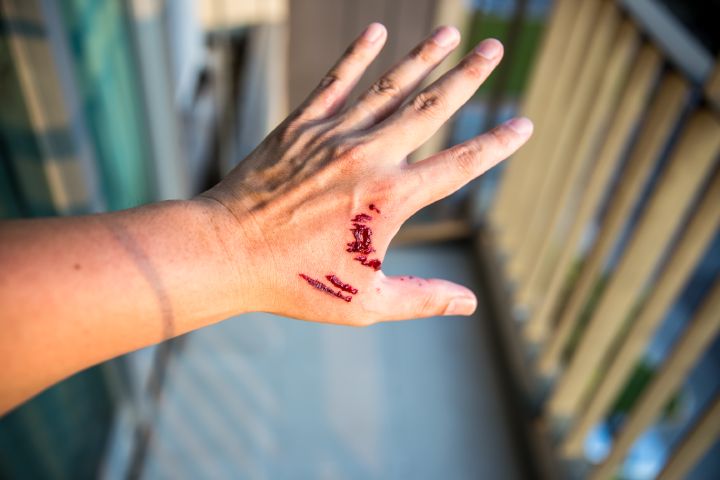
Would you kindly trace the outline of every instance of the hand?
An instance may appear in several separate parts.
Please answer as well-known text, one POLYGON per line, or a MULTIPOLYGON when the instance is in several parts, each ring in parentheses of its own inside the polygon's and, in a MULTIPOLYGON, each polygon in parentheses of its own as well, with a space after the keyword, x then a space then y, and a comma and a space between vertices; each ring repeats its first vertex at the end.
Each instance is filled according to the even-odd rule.
POLYGON ((531 136, 531 121, 519 117, 486 133, 415 164, 409 164, 406 157, 432 135, 473 94, 502 59, 502 44, 493 38, 483 41, 450 71, 406 103, 402 104, 424 79, 460 42, 457 29, 442 26, 413 50, 353 104, 344 108, 346 100, 367 67, 381 50, 387 36, 383 25, 372 23, 351 46, 304 103, 281 124, 248 157, 219 184, 196 199, 210 205, 219 240, 225 246, 230 262, 237 264, 237 288, 249 308, 308 320, 351 325, 366 325, 381 321, 440 315, 469 315, 476 309, 476 298, 469 289, 443 280, 385 276, 380 268, 389 244, 401 225, 420 208, 447 196, 513 153, 531 136))

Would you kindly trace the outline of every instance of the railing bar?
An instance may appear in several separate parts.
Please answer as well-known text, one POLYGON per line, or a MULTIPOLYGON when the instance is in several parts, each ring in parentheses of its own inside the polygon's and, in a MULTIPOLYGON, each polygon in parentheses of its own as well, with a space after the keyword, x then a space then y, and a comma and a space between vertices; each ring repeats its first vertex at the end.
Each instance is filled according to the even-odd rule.
POLYGON ((627 164, 622 171, 623 180, 612 194, 612 199, 596 240, 585 259, 578 278, 574 284, 566 305, 560 315, 555 333, 541 356, 539 364, 540 371, 549 375, 557 368, 562 351, 597 280, 604 262, 628 217, 639 198, 652 170, 652 166, 657 160, 681 117, 684 105, 688 97, 689 87, 679 75, 670 72, 662 81, 659 91, 647 111, 645 121, 637 141, 633 147, 627 164))
MULTIPOLYGON (((576 80, 583 67, 583 58, 595 30, 596 16, 600 6, 611 0, 588 0, 581 3, 579 12, 572 27, 572 32, 566 44, 560 47, 567 51, 563 56, 562 67, 554 73, 555 80, 547 92, 548 98, 546 111, 536 122, 535 140, 528 143, 522 151, 533 160, 525 162, 526 174, 514 193, 517 202, 516 207, 512 213, 515 217, 503 242, 510 253, 515 254, 521 247, 522 242, 526 235, 526 229, 535 211, 534 206, 538 194, 547 175, 546 160, 550 159, 548 155, 557 137, 558 131, 565 117, 564 105, 566 100, 576 89, 577 84, 576 80)), ((511 275, 511 279, 518 280, 511 275)))
POLYGON ((679 340, 675 348, 657 373, 653 380, 645 389, 642 395, 635 404, 626 422, 614 442, 611 452, 602 464, 598 466, 592 474, 592 479, 601 479, 610 478, 638 436, 656 419, 671 396, 677 389, 720 331, 720 280, 717 280, 711 291, 707 295, 701 307, 692 320, 687 330, 679 340))
POLYGON ((657 478, 659 480, 667 480, 685 478, 696 464, 711 447, 720 435, 720 394, 713 401, 703 414, 694 424, 692 428, 683 438, 680 443, 675 449, 657 478))
POLYGON ((494 74, 494 84, 487 103, 486 116, 482 131, 486 131, 493 127, 498 120, 499 110, 504 100, 508 97, 507 88, 511 74, 517 61, 517 48, 525 22, 528 6, 528 0, 517 0, 517 4, 512 18, 507 28, 507 32, 504 44, 504 49, 505 53, 500 70, 494 74))
POLYGON ((654 46, 645 45, 636 59, 636 66, 619 101, 618 109, 610 123, 609 131, 604 141, 578 207, 578 212, 566 239, 555 239, 557 251, 563 252, 553 266, 552 276, 544 283, 548 286, 527 325, 527 337, 532 340, 542 342, 550 328, 552 314, 556 312, 562 299, 562 294, 582 237, 588 224, 599 209, 604 194, 611 184, 613 174, 621 163, 623 150, 630 143, 634 129, 646 109, 653 90, 653 84, 657 81, 661 65, 661 56, 654 46))
MULTIPOLYGON (((573 0, 558 0, 555 4, 547 29, 543 37, 541 49, 535 64, 522 109, 523 114, 529 116, 537 123, 542 123, 547 104, 547 91, 552 88, 555 72, 560 66, 565 51, 561 45, 568 36, 580 5, 573 0)), ((508 246, 506 242, 508 231, 512 229, 516 220, 513 214, 517 206, 517 188, 528 174, 526 163, 533 157, 526 151, 534 146, 532 138, 526 147, 522 149, 509 161, 491 211, 491 220, 498 244, 502 250, 507 250, 508 246)))
POLYGON ((607 132, 609 119, 621 93, 621 88, 626 80, 639 44, 639 36, 633 25, 628 22, 622 25, 611 48, 613 55, 604 67, 604 73, 590 93, 589 107, 581 107, 588 110, 586 121, 581 121, 572 110, 568 112, 568 122, 575 122, 576 126, 565 131, 564 142, 559 142, 556 150, 559 162, 565 164, 560 166, 555 185, 550 187, 548 194, 550 206, 546 206, 547 213, 539 212, 535 217, 536 230, 529 229, 529 235, 532 239, 525 251, 525 258, 519 261, 520 266, 525 266, 525 281, 518 295, 518 302, 531 309, 536 302, 540 291, 547 280, 548 270, 553 268, 559 251, 552 248, 555 239, 564 237, 567 232, 569 221, 577 211, 578 202, 573 200, 581 196, 587 177, 588 169, 592 168, 595 151, 600 139, 607 132))
POLYGON ((549 401, 549 409, 555 417, 562 418, 576 414, 586 392, 591 375, 598 367, 644 288, 671 242, 674 233, 680 225, 691 207, 695 192, 700 188, 710 172, 720 149, 720 122, 710 111, 700 110, 693 114, 685 128, 667 166, 652 193, 644 211, 597 307, 592 314, 574 355, 549 401))
POLYGON ((527 219, 523 236, 507 269, 511 278, 517 279, 521 292, 527 288, 528 272, 533 261, 532 257, 543 234, 548 218, 554 214, 558 206, 557 202, 558 192, 572 161, 566 153, 577 137, 579 128, 587 121, 592 100, 597 92, 598 85, 603 77, 602 73, 620 22, 620 14, 613 2, 605 1, 602 5, 594 24, 584 58, 578 58, 578 62, 582 64, 577 76, 572 79, 572 88, 561 94, 564 98, 555 98, 561 105, 554 106, 552 111, 554 127, 551 135, 546 133, 544 146, 539 153, 543 161, 543 174, 537 178, 532 202, 528 204, 527 219))
POLYGON ((563 443, 563 455, 570 457, 576 457, 580 455, 584 439, 591 428, 600 421, 618 395, 650 340, 668 311, 675 301, 720 227, 720 216, 717 209, 720 204, 720 172, 716 172, 712 182, 677 244, 673 249, 673 253, 634 323, 624 339, 621 347, 611 362, 607 372, 595 389, 590 401, 563 443))

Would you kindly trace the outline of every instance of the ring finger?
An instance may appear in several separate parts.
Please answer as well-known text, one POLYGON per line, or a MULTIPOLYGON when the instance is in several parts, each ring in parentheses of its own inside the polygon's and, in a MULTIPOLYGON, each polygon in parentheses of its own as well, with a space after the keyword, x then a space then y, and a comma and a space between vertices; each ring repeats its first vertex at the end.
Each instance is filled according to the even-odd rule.
POLYGON ((369 127, 381 121, 398 108, 407 96, 418 87, 427 76, 460 42, 460 33, 453 27, 443 26, 435 30, 432 35, 418 45, 402 60, 371 86, 369 90, 362 95, 358 101, 343 114, 341 123, 353 128, 362 129, 369 127))

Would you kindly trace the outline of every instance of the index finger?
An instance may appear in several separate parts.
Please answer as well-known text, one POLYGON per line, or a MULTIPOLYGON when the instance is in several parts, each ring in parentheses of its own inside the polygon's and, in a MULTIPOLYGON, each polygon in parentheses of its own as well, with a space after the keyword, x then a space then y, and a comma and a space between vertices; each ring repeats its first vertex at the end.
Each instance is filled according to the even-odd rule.
POLYGON ((410 102, 377 127, 375 133, 380 137, 388 135, 401 140, 389 147, 399 149, 396 153, 405 156, 419 147, 443 125, 464 103, 468 101, 501 60, 503 53, 503 45, 497 39, 485 39, 456 66, 420 93, 410 102))

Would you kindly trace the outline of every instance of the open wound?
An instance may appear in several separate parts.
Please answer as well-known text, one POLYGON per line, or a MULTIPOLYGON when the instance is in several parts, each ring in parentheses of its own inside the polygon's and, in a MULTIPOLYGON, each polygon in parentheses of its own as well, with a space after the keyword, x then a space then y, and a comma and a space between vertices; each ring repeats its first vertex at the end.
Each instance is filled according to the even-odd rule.
MULTIPOLYGON (((349 230, 353 233, 354 240, 348 243, 346 251, 352 253, 359 253, 359 255, 354 256, 354 260, 358 261, 363 265, 372 268, 377 272, 381 267, 381 261, 378 259, 369 259, 369 255, 376 251, 372 245, 372 230, 368 224, 373 218, 373 217, 365 213, 359 213, 351 220, 353 228, 349 230)), ((379 213, 380 211, 374 204, 370 204, 369 209, 379 213)))
MULTIPOLYGON (((376 251, 372 245, 372 229, 366 224, 374 218, 367 213, 359 213, 352 218, 351 221, 353 228, 349 230, 353 233, 353 241, 347 243, 347 252, 360 254, 352 257, 363 265, 372 268, 376 271, 380 270, 382 262, 378 259, 369 259, 367 256, 376 251)), ((318 290, 343 300, 347 302, 351 302, 352 296, 358 293, 358 289, 349 284, 344 282, 332 273, 324 276, 330 283, 340 290, 336 290, 322 281, 311 277, 300 272, 299 276, 303 279, 311 286, 318 290), (347 296, 342 292, 349 293, 347 296)), ((369 209, 380 214, 380 210, 374 204, 370 204, 369 209)))
MULTIPOLYGON (((310 277, 302 273, 298 275, 305 280, 308 284, 317 289, 328 294, 341 299, 349 303, 353 298, 349 295, 343 295, 342 290, 337 291, 327 285, 321 281, 310 277)), ((350 285, 342 283, 336 276, 332 275, 328 275, 327 278, 332 278, 337 279, 337 281, 347 288, 352 289, 353 293, 357 293, 357 289, 352 288, 350 285)), ((350 291, 349 289, 344 291, 350 291)))

